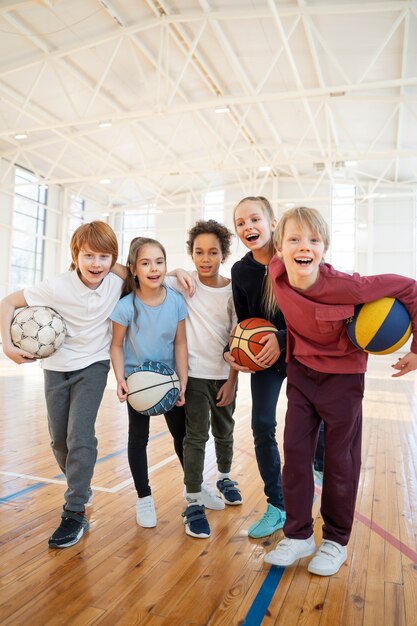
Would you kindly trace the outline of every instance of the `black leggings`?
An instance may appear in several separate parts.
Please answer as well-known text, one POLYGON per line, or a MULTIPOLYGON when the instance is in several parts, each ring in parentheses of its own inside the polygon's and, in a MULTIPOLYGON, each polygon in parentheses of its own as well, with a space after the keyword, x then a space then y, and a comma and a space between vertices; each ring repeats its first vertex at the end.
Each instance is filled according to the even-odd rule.
MULTIPOLYGON (((151 495, 151 489, 149 485, 147 455, 147 447, 149 436, 150 417, 136 411, 127 403, 129 419, 128 450, 128 459, 135 486, 139 497, 145 497, 151 495)), ((180 461, 183 466, 183 442, 185 435, 185 412, 183 406, 179 407, 175 406, 164 415, 168 428, 173 438, 175 451, 180 461)))

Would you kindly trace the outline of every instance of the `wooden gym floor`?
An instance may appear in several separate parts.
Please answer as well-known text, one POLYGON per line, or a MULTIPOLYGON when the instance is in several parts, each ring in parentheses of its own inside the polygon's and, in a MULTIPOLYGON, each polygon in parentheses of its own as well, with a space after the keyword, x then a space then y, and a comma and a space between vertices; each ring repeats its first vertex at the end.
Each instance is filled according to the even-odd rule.
MULTIPOLYGON (((247 374, 241 377, 236 422, 233 478, 238 480, 244 497, 244 505, 220 511, 207 511, 213 535, 207 540, 192 539, 184 533, 181 514, 184 507, 182 477, 163 418, 153 418, 148 457, 158 517, 157 529, 142 529, 135 524, 135 500, 126 453, 127 410, 117 402, 114 380, 111 376, 98 418, 99 455, 93 482, 94 504, 89 510, 90 531, 75 547, 49 551, 46 540, 58 524, 65 486, 49 447, 43 395, 43 372, 35 365, 18 366, 0 357, 0 390, 2 401, 1 440, 1 592, 0 621, 2 625, 115 624, 178 625, 312 625, 416 626, 417 620, 417 375, 392 380, 390 364, 396 357, 370 357, 364 415, 363 460, 356 517, 348 552, 348 561, 334 577, 322 578, 310 575, 306 569, 307 558, 286 569, 266 566, 262 558, 282 536, 281 530, 269 539, 248 540, 247 527, 264 511, 265 501, 254 455, 250 426, 250 403, 247 374)), ((213 484, 216 477, 212 440, 207 447, 206 479, 213 484)), ((285 392, 278 405, 279 441, 281 447, 285 405, 285 392)), ((313 512, 316 518, 316 541, 320 542, 319 486, 313 512)))

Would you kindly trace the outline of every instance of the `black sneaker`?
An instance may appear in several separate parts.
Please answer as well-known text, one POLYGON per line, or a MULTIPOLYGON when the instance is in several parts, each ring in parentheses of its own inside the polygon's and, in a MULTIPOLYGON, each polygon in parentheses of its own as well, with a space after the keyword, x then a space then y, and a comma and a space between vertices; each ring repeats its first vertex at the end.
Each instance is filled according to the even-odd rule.
POLYGON ((221 496, 226 504, 231 505, 240 505, 243 501, 242 496, 240 490, 236 486, 238 483, 228 478, 223 478, 225 479, 218 480, 216 484, 221 496))
POLYGON ((83 512, 75 512, 64 510, 62 514, 61 513, 62 520, 60 525, 48 540, 49 547, 54 548, 62 548, 69 547, 77 543, 81 539, 83 535, 89 528, 89 523, 83 512))
POLYGON ((185 530, 188 535, 199 538, 208 538, 210 535, 210 527, 205 513, 205 509, 204 505, 190 504, 182 514, 184 520, 185 530))

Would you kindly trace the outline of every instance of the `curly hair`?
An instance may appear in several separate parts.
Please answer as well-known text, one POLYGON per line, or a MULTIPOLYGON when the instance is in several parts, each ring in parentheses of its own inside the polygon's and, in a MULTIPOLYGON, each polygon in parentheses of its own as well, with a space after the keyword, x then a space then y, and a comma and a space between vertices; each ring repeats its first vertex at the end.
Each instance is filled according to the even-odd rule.
POLYGON ((212 219, 206 221, 202 220, 197 221, 195 225, 188 231, 189 238, 186 243, 188 252, 191 256, 193 253, 195 239, 200 235, 205 234, 212 234, 216 236, 219 241, 223 259, 224 260, 230 255, 231 241, 234 235, 226 226, 212 219))

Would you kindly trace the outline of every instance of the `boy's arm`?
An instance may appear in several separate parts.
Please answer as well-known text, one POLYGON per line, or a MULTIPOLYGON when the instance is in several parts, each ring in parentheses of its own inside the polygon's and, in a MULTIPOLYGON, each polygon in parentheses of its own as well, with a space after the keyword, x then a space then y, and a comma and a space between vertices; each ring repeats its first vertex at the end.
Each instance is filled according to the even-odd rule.
POLYGON ((230 367, 229 375, 227 380, 221 387, 216 397, 217 402, 216 405, 220 407, 229 405, 234 400, 236 393, 236 387, 238 375, 238 371, 237 371, 230 367))
POLYGON ((189 272, 181 268, 177 268, 168 272, 167 271, 167 276, 175 276, 185 293, 186 297, 192 297, 195 292, 195 284, 193 279, 189 272))
POLYGON ((180 383, 180 393, 176 405, 181 407, 185 402, 185 393, 188 377, 188 352, 185 325, 185 320, 181 320, 178 324, 174 344, 176 368, 180 383))
POLYGON ((121 264, 117 262, 112 267, 110 271, 115 274, 122 279, 125 280, 127 276, 127 268, 121 264))
POLYGON ((15 311, 18 308, 28 306, 23 290, 12 293, 0 302, 0 326, 3 349, 4 354, 16 363, 20 364, 37 361, 30 353, 29 353, 13 345, 10 332, 11 323, 13 319, 15 311))
POLYGON ((121 403, 124 402, 127 398, 128 389, 124 375, 124 360, 123 343, 127 328, 113 321, 112 326, 113 331, 110 353, 113 368, 117 382, 117 395, 121 403))

